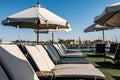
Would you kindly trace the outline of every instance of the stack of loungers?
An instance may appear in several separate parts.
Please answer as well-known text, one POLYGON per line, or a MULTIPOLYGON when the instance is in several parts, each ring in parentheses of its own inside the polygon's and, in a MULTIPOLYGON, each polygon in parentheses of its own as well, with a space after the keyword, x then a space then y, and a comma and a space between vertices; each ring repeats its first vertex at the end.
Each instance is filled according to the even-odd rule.
POLYGON ((65 53, 79 53, 82 52, 78 49, 67 49, 65 45, 63 44, 52 44, 54 45, 58 45, 59 48, 65 53))
MULTIPOLYGON (((42 45, 20 47, 20 48, 24 48, 20 50, 17 45, 0 45, 0 62, 5 71, 6 74, 7 72, 7 76, 9 76, 10 80, 35 80, 39 80, 35 72, 37 69, 40 72, 46 72, 51 73, 53 74, 51 79, 55 79, 64 78, 71 78, 88 79, 100 79, 104 80, 105 76, 97 69, 91 64, 86 64, 83 62, 85 64, 80 63, 78 64, 74 63, 64 64, 56 64, 55 66, 54 62, 46 50, 42 45), (27 60, 30 60, 31 58, 34 63, 30 64, 31 63, 27 60), (36 70, 34 69, 35 70, 32 69, 36 67, 36 70), (25 53, 25 57, 24 55, 25 53)), ((5 80, 9 80, 9 79, 3 79, 5 80)), ((1 74, 0 76, 1 78, 1 74)))
MULTIPOLYGON (((45 65, 49 67, 46 68, 46 71, 52 71, 54 74, 55 75, 54 78, 61 77, 65 77, 63 78, 70 77, 81 78, 85 78, 89 79, 87 78, 98 79, 96 78, 104 79, 104 75, 97 69, 91 64, 86 64, 83 62, 84 64, 81 63, 77 64, 73 63, 75 64, 70 63, 70 62, 69 60, 69 64, 59 64, 55 65, 54 63, 49 56, 49 55, 45 49, 44 49, 42 45, 38 45, 34 46, 25 46, 25 47, 34 60, 38 67, 39 65, 40 67, 40 62, 37 61, 45 61, 43 62, 47 64, 45 65), (40 56, 44 56, 42 57, 40 59, 40 56), (36 60, 36 58, 38 59, 40 60, 36 60), (47 69, 50 68, 50 70, 47 69), (44 60, 41 60, 42 59, 44 60)), ((38 69, 42 70, 41 68, 38 69)), ((70 59, 69 57, 68 59, 70 59)), ((71 61, 72 63, 72 60, 71 61)), ((42 66, 42 63, 41 64, 42 66)))
POLYGON ((67 49, 65 45, 63 44, 58 44, 59 48, 61 46, 62 49, 66 52, 80 52, 80 50, 76 49, 67 49))
POLYGON ((82 51, 64 51, 64 48, 63 50, 62 45, 58 44, 54 44, 51 46, 53 46, 60 56, 62 56, 67 57, 65 56, 70 57, 84 57, 82 53, 80 52, 82 51))
POLYGON ((59 63, 57 64, 62 63, 66 64, 71 63, 69 64, 73 63, 77 63, 81 64, 79 63, 83 64, 87 64, 89 62, 82 56, 84 55, 79 54, 81 55, 76 54, 78 55, 72 55, 74 56, 70 55, 63 56, 62 54, 64 53, 61 53, 61 52, 56 49, 58 48, 56 48, 51 45, 43 45, 48 52, 48 53, 51 57, 55 64, 56 62, 56 64, 59 63))

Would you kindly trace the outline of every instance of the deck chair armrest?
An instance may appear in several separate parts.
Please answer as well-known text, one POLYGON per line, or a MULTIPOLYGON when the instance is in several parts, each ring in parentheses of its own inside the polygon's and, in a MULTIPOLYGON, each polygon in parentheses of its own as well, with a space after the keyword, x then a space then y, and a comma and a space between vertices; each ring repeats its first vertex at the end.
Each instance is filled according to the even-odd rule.
POLYGON ((50 71, 37 71, 36 73, 38 77, 53 77, 54 73, 50 71))

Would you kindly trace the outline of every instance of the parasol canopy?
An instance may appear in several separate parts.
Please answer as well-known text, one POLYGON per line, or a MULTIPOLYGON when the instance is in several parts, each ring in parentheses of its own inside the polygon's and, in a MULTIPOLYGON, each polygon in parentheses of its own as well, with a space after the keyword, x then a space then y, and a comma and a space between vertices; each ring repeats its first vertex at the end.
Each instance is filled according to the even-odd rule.
POLYGON ((102 26, 95 23, 91 25, 84 30, 84 32, 91 32, 98 31, 102 31, 102 39, 103 37, 102 43, 104 43, 104 38, 105 40, 104 35, 104 30, 108 30, 115 29, 117 27, 112 27, 102 26))
POLYGON ((94 18, 94 22, 100 25, 105 26, 116 27, 120 27, 120 2, 119 2, 117 3, 116 3, 106 7, 102 13, 94 18))
MULTIPOLYGON (((65 29, 69 29, 70 27, 69 23, 64 19, 60 17, 48 10, 43 7, 39 4, 39 3, 38 1, 37 5, 22 11, 15 14, 9 16, 4 20, 2 22, 3 25, 7 26, 11 26, 16 27, 23 28, 38 29, 36 30, 43 29, 57 29, 55 28, 62 29, 60 28, 65 29)), ((39 41, 39 34, 37 34, 37 44, 39 41)))

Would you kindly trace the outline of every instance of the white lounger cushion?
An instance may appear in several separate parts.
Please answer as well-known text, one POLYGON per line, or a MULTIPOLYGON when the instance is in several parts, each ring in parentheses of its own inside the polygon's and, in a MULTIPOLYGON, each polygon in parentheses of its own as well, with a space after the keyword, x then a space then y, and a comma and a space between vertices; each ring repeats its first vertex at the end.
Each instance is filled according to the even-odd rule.
POLYGON ((28 51, 32 58, 35 62, 40 71, 51 71, 51 70, 47 64, 43 56, 42 54, 41 56, 41 54, 35 46, 25 46, 25 47, 28 51))
POLYGON ((1 66, 0 67, 0 80, 9 80, 8 76, 6 74, 1 66))
POLYGON ((91 64, 59 64, 55 66, 54 70, 59 69, 72 68, 96 68, 91 64))
POLYGON ((49 67, 51 70, 55 67, 55 65, 47 53, 47 52, 43 47, 42 45, 36 45, 36 47, 41 54, 44 58, 44 59, 47 63, 49 67), (49 63, 50 64, 48 64, 48 63, 49 63))
POLYGON ((80 77, 91 78, 95 77, 93 78, 103 78, 104 80, 105 76, 97 69, 93 68, 78 68, 80 69, 76 68, 72 68, 68 69, 70 68, 64 68, 66 69, 55 70, 54 72, 57 78, 58 77, 64 77, 62 76, 68 77, 72 77, 70 76, 75 77, 80 77))
POLYGON ((12 80, 39 80, 33 69, 23 54, 20 50, 16 45, 0 45, 0 62, 3 66, 9 75, 11 79, 12 80))

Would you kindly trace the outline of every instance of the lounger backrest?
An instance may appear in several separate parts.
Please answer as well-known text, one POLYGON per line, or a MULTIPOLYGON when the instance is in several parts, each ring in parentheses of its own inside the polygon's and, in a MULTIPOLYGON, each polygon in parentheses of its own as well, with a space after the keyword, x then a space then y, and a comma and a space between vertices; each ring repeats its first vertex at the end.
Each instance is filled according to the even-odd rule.
POLYGON ((58 54, 61 56, 64 54, 61 50, 57 44, 53 44, 54 47, 58 54))
POLYGON ((63 48, 65 51, 66 53, 68 50, 64 44, 61 44, 63 48))
POLYGON ((29 53, 36 64, 40 71, 51 71, 51 70, 44 59, 43 55, 41 55, 37 48, 34 46, 28 46, 26 45, 25 47, 29 53))
POLYGON ((110 47, 109 53, 111 53, 115 54, 118 44, 111 44, 110 47))
MULTIPOLYGON (((55 50, 57 49, 52 45, 49 45, 49 46, 54 53, 60 61, 61 60, 62 55, 60 51, 59 50, 55 50)), ((57 45, 57 47, 58 47, 58 46, 57 45)))
POLYGON ((23 44, 16 45, 19 47, 19 48, 23 53, 29 62, 32 66, 36 73, 37 70, 38 72, 39 70, 39 69, 36 64, 34 60, 33 60, 31 56, 23 44))
POLYGON ((114 60, 120 60, 120 44, 118 44, 115 54, 114 60))
POLYGON ((56 64, 60 62, 61 61, 60 57, 52 45, 43 45, 44 47, 48 52, 48 53, 54 62, 56 64))
POLYGON ((99 53, 105 53, 105 45, 107 44, 96 44, 96 54, 99 53))
POLYGON ((47 52, 43 47, 42 45, 36 45, 36 46, 40 53, 44 58, 45 62, 46 61, 48 65, 51 70, 55 67, 55 65, 51 59, 47 52))
POLYGON ((16 45, 0 45, 0 62, 5 69, 6 71, 9 75, 11 80, 39 80, 33 69, 28 61, 20 50, 16 45))
POLYGON ((9 80, 9 79, 3 68, 0 66, 0 80, 9 80))
POLYGON ((66 53, 65 49, 63 48, 61 44, 57 44, 59 48, 60 48, 62 53, 66 53))

